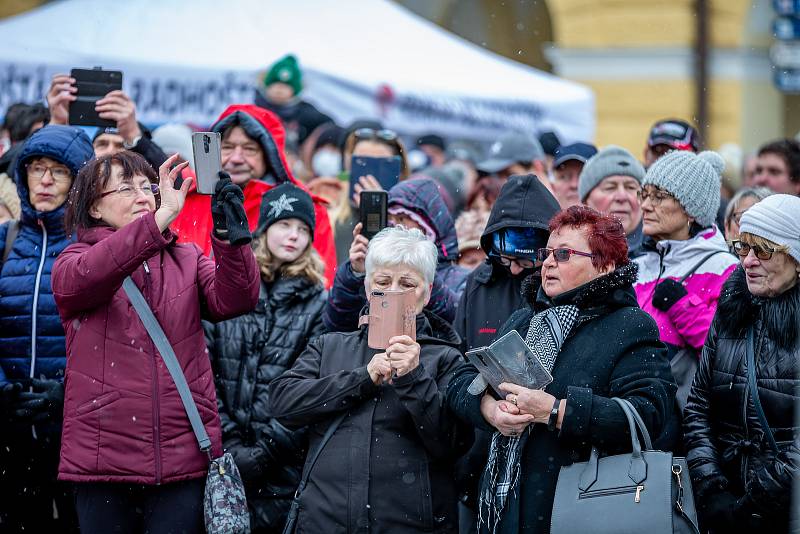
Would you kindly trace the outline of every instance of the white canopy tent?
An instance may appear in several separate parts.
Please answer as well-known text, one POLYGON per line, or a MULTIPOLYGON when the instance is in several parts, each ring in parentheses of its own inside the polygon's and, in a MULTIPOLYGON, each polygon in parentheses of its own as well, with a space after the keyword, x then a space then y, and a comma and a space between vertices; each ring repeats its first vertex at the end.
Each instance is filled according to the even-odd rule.
POLYGON ((273 0, 130 0, 122 2, 102 0, 62 0, 0 22, 4 45, 0 54, 0 112, 15 101, 33 101, 43 98, 51 75, 75 67, 101 66, 124 71, 124 89, 136 100, 139 119, 147 123, 178 121, 209 125, 228 103, 252 101, 260 73, 270 64, 290 51, 298 56, 305 76, 302 96, 343 125, 360 118, 374 118, 407 135, 434 132, 453 137, 490 140, 511 129, 528 132, 555 131, 564 141, 591 140, 594 134, 594 100, 590 89, 498 56, 449 33, 388 0, 299 0, 290 2, 273 0))

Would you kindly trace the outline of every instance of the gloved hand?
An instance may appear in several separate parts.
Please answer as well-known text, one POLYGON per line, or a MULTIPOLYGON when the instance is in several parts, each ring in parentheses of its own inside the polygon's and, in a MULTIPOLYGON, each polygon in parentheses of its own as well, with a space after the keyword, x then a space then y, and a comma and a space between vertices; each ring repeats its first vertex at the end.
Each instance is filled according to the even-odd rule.
POLYGON ((5 420, 12 412, 17 400, 18 395, 22 390, 22 385, 19 383, 14 382, 10 383, 7 383, 0 386, 0 413, 5 420))
POLYGON ((232 183, 228 173, 220 170, 219 175, 220 179, 215 186, 215 192, 212 196, 211 203, 211 209, 215 236, 222 240, 227 240, 234 245, 243 245, 249 243, 252 238, 243 204, 244 200, 244 193, 240 187, 232 183))
POLYGON ((241 445, 232 447, 228 450, 232 455, 239 470, 241 477, 245 483, 251 483, 260 480, 263 476, 266 470, 266 454, 264 450, 257 446, 248 446, 241 445))
POLYGON ((727 491, 719 491, 706 496, 699 510, 704 528, 709 529, 715 532, 725 532, 736 526, 737 512, 737 498, 731 493, 727 491))
POLYGON ((32 379, 33 392, 24 391, 19 393, 17 402, 15 403, 13 417, 19 422, 30 422, 35 423, 62 417, 64 398, 64 387, 61 381, 50 379, 32 379))
POLYGON ((678 281, 670 279, 666 279, 657 285, 653 295, 652 304, 657 309, 665 312, 669 310, 675 303, 688 294, 684 286, 678 281))

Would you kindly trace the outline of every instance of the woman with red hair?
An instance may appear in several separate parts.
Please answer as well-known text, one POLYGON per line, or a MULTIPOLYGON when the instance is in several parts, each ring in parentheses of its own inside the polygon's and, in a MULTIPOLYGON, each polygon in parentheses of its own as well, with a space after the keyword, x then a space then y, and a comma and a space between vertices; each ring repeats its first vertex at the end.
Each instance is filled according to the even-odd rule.
POLYGON ((546 248, 538 249, 537 260, 542 262, 541 279, 530 277, 526 282, 526 305, 511 316, 497 336, 516 330, 534 355, 552 375, 554 380, 541 391, 507 383, 500 386, 508 395, 498 399, 472 365, 463 365, 451 381, 447 393, 447 402, 456 413, 478 427, 493 432, 479 495, 479 533, 549 532, 556 482, 561 467, 588 458, 592 445, 607 450, 630 445, 627 418, 612 397, 626 398, 634 405, 661 449, 668 449, 677 436, 678 423, 674 411, 676 388, 655 321, 638 307, 633 286, 638 268, 628 260, 626 235, 620 222, 585 206, 573 206, 558 213, 550 222, 550 236, 546 248))

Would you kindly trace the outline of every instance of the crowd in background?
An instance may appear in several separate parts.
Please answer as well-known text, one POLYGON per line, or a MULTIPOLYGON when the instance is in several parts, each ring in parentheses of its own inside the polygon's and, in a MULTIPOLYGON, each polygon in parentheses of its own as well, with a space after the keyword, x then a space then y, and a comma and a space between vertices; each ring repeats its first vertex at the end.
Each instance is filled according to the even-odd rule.
POLYGON ((96 103, 100 116, 117 124, 93 133, 66 124, 76 85, 68 75, 55 75, 45 104, 10 105, 0 131, 0 418, 0 532, 201 532, 206 456, 199 450, 169 373, 121 287, 129 279, 141 290, 174 347, 216 454, 231 452, 244 482, 253 532, 282 532, 299 483, 304 480, 295 532, 548 532, 559 468, 586 459, 593 445, 613 453, 630 441, 623 411, 611 398, 629 399, 660 449, 687 455, 702 532, 788 531, 793 477, 800 476, 800 429, 795 424, 800 349, 800 142, 791 138, 767 141, 734 172, 719 153, 704 149, 698 130, 685 120, 666 117, 643 134, 641 156, 615 145, 596 147, 587 141, 562 144, 554 132, 508 132, 488 147, 431 133, 408 137, 369 119, 342 126, 302 98, 302 71, 292 55, 272 65, 250 104, 233 103, 205 130, 221 133, 222 178, 211 196, 197 192, 189 124, 165 124, 151 131, 136 120, 136 106, 124 91, 114 91, 96 103), (514 330, 554 378, 543 391, 506 383, 501 396, 463 356, 514 330), (382 188, 372 176, 362 177, 351 191, 349 172, 353 157, 400 158, 399 181, 387 191, 388 228, 368 240, 359 221, 359 193, 382 188), (381 350, 368 346, 371 292, 392 289, 414 295, 416 337, 396 336, 381 350))

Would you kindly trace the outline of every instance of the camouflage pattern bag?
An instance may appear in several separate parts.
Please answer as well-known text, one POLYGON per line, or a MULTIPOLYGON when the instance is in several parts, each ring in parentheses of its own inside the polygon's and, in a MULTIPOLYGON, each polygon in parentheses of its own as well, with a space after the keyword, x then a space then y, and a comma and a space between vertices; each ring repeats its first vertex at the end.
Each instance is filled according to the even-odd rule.
POLYGON ((230 453, 226 453, 220 457, 211 461, 206 480, 204 499, 204 514, 207 534, 249 534, 251 530, 249 513, 246 499, 244 486, 237 467, 230 453))

